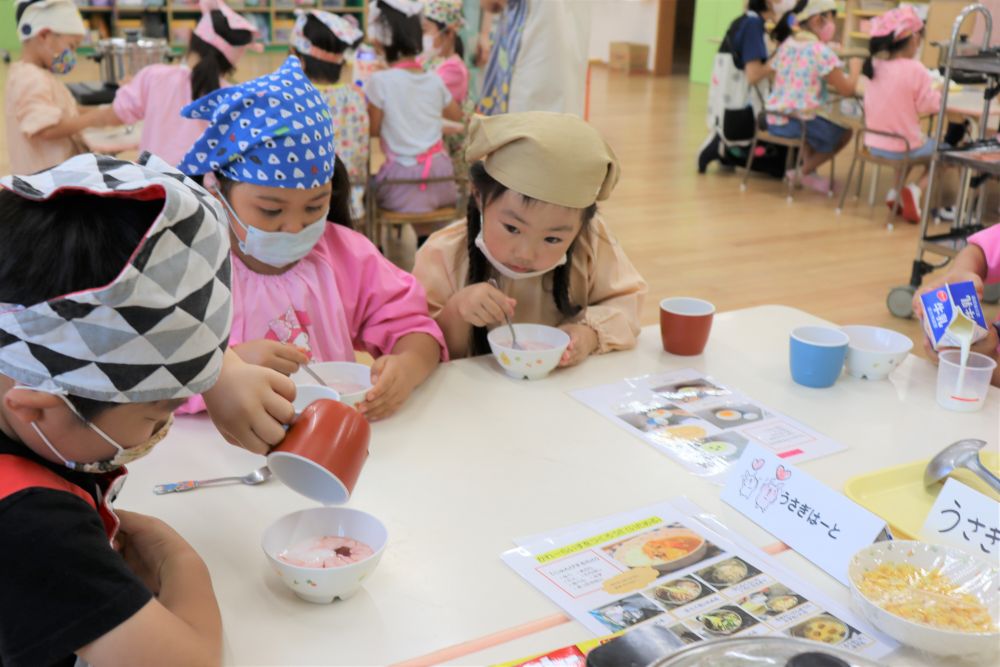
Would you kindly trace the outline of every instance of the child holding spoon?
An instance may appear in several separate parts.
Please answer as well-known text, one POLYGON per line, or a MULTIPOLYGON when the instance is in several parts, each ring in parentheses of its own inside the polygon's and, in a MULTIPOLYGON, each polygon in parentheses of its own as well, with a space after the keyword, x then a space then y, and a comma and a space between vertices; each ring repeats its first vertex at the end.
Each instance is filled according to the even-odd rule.
POLYGON ((376 358, 371 371, 372 387, 357 408, 373 421, 393 414, 447 353, 439 327, 428 315, 424 291, 414 277, 390 264, 366 238, 342 224, 328 223, 334 193, 333 214, 346 216, 349 187, 345 165, 336 159, 331 114, 325 99, 309 82, 297 57, 291 55, 275 73, 214 92, 184 108, 184 116, 208 121, 209 126, 178 167, 187 175, 212 177, 209 188, 227 210, 232 253, 234 314, 230 344, 243 360, 289 374, 310 361, 353 361, 355 350, 364 350, 376 358))
POLYGON ((618 159, 597 131, 574 115, 544 112, 529 112, 472 119, 467 152, 472 189, 467 218, 434 234, 417 253, 414 274, 426 288, 431 313, 442 329, 453 358, 487 353, 486 332, 510 318, 515 322, 539 323, 561 327, 572 340, 560 363, 563 367, 578 364, 590 355, 634 347, 639 330, 639 315, 647 286, 597 212, 597 201, 608 198, 619 177, 618 159), (491 279, 498 280, 502 290, 489 284, 491 279))

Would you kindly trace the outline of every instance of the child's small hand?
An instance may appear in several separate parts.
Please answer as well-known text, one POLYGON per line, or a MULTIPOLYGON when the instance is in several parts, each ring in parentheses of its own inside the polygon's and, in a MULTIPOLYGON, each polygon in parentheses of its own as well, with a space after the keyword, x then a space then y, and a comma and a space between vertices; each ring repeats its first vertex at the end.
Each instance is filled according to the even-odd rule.
POLYGON ((115 539, 120 553, 128 566, 154 594, 158 594, 161 587, 160 578, 164 563, 170 559, 183 555, 198 558, 193 549, 180 535, 164 522, 154 517, 122 510, 115 511, 121 523, 119 532, 115 539))
POLYGON ((974 284, 978 297, 983 299, 983 278, 972 271, 952 271, 922 287, 915 294, 912 301, 912 309, 917 318, 923 320, 923 309, 921 299, 922 296, 937 289, 946 284, 953 284, 970 281, 974 284))
MULTIPOLYGON (((971 352, 975 352, 994 359, 998 358, 997 348, 1000 343, 1000 335, 992 324, 987 327, 987 336, 973 344, 970 348, 971 352)), ((939 361, 939 353, 947 350, 956 350, 960 348, 945 347, 935 351, 931 345, 930 341, 924 338, 924 348, 930 360, 937 364, 939 361)))
POLYGON ((559 363, 559 367, 567 367, 577 365, 592 354, 598 348, 598 338, 596 332, 588 326, 579 324, 565 324, 558 327, 570 335, 570 342, 559 363))
POLYGON ((371 375, 373 386, 366 396, 364 402, 358 405, 358 409, 370 422, 384 419, 394 414, 409 397, 416 385, 413 379, 415 374, 405 355, 390 354, 381 357, 373 363, 371 375))
POLYGON ((459 314, 465 322, 477 327, 485 327, 499 324, 505 321, 504 316, 513 317, 516 304, 516 300, 508 297, 498 289, 486 283, 478 283, 465 287, 452 298, 457 299, 457 309, 459 314))
POLYGON ((269 368, 285 375, 290 375, 298 371, 301 365, 308 363, 309 359, 300 348, 290 344, 264 339, 258 339, 233 346, 233 348, 242 359, 248 363, 269 368))
POLYGON ((291 422, 294 417, 294 408, 291 403, 295 397, 295 385, 290 379, 273 370, 244 362, 234 351, 227 351, 220 377, 214 386, 202 395, 208 412, 216 427, 227 441, 259 454, 267 454, 271 447, 281 442, 285 435, 283 425, 291 422))

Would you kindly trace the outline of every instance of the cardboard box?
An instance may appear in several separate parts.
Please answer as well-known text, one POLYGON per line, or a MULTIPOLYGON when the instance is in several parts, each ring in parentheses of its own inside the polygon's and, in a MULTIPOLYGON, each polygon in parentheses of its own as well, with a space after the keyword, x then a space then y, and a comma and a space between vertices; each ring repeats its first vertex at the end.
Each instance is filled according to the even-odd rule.
POLYGON ((610 47, 609 68, 616 70, 623 71, 628 73, 648 71, 649 47, 643 44, 620 42, 611 42, 610 47))
POLYGON ((971 281, 945 285, 920 297, 924 311, 924 326, 927 336, 935 350, 947 347, 961 347, 963 336, 975 343, 987 335, 987 324, 973 283, 971 281))

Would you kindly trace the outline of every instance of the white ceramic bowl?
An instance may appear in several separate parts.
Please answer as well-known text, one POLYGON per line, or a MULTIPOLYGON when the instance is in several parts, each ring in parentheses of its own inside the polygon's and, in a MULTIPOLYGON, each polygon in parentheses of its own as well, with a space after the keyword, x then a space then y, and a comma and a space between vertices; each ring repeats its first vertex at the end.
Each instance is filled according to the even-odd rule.
POLYGON ((990 566, 984 561, 957 549, 915 541, 894 540, 878 542, 861 550, 853 557, 848 569, 854 605, 874 627, 900 642, 935 655, 972 658, 993 665, 1000 650, 1000 632, 976 633, 948 630, 908 620, 887 611, 865 596, 858 588, 864 573, 884 563, 905 563, 929 571, 939 569, 940 573, 978 599, 990 611, 994 626, 998 620, 1000 601, 1000 569, 990 566))
POLYGON ((316 400, 327 399, 336 401, 340 401, 340 394, 334 389, 320 385, 296 385, 296 398, 293 405, 297 417, 307 407, 316 400))
POLYGON ((913 345, 909 337, 895 331, 879 327, 862 325, 842 326, 842 331, 847 334, 850 340, 846 357, 846 366, 848 374, 862 379, 875 380, 885 379, 906 357, 913 345))
POLYGON ((385 550, 388 536, 385 526, 372 515, 358 510, 339 507, 318 507, 288 514, 275 522, 264 531, 261 542, 262 547, 272 567, 284 584, 303 600, 315 603, 330 603, 337 599, 347 600, 359 590, 363 581, 375 570, 385 550), (283 551, 303 541, 324 536, 346 537, 365 543, 373 549, 373 555, 359 562, 337 568, 311 568, 292 565, 277 558, 283 551))
MULTIPOLYGON (((364 401, 364 397, 371 388, 371 369, 363 364, 351 362, 321 362, 311 364, 310 368, 340 395, 340 401, 352 407, 364 401)), ((317 381, 305 371, 301 369, 291 376, 297 386, 317 385, 317 381)))
POLYGON ((558 363, 570 341, 569 335, 560 329, 540 324, 514 324, 518 345, 524 347, 520 349, 513 349, 509 328, 505 325, 489 331, 487 338, 493 354, 497 361, 506 373, 513 378, 534 380, 544 378, 558 363))

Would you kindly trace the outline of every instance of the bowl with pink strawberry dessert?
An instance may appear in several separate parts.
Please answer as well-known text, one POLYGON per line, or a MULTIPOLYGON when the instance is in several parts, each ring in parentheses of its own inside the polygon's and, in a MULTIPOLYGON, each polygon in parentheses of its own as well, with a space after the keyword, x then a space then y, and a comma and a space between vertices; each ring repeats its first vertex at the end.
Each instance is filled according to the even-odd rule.
POLYGON ((506 374, 516 379, 538 380, 545 377, 557 366, 570 341, 569 335, 559 328, 538 324, 524 324, 518 323, 513 325, 516 341, 512 339, 510 328, 505 325, 496 328, 489 332, 487 339, 494 357, 506 374))
POLYGON ((273 569, 287 587, 298 597, 311 603, 330 603, 337 599, 345 600, 353 596, 376 568, 385 550, 388 536, 385 526, 373 515, 356 509, 326 506, 303 510, 286 515, 267 528, 262 537, 262 547, 273 569))

